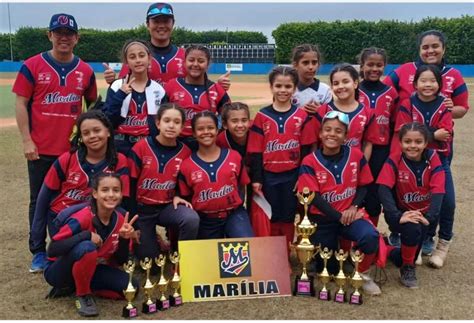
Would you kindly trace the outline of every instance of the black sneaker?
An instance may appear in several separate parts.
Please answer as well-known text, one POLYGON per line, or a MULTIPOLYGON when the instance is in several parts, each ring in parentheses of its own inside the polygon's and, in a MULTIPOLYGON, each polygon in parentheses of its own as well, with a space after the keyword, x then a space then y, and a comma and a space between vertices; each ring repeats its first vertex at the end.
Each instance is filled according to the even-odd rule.
POLYGON ((75 290, 76 289, 72 286, 68 286, 66 287, 59 288, 57 287, 52 287, 46 296, 46 299, 53 299, 57 298, 70 296, 74 294, 75 290))
POLYGON ((97 309, 96 304, 92 296, 93 295, 86 295, 84 296, 78 296, 76 300, 76 306, 80 315, 86 317, 91 317, 96 316, 99 314, 97 309))
POLYGON ((415 266, 411 265, 403 265, 400 269, 400 281, 405 287, 412 288, 418 288, 418 284, 416 276, 416 271, 415 266))

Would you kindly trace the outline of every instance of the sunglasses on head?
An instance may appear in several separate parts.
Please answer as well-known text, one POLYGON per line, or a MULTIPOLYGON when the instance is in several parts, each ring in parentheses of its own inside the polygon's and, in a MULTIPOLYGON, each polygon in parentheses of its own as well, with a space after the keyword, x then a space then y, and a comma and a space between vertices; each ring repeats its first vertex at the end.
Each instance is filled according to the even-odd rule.
POLYGON ((349 126, 350 120, 349 121, 349 117, 347 114, 337 111, 333 111, 327 112, 323 119, 323 124, 325 120, 332 119, 338 119, 339 121, 347 126, 349 126))
POLYGON ((148 11, 147 16, 150 16, 160 14, 169 15, 173 15, 171 8, 167 7, 164 7, 160 8, 154 8, 148 11))

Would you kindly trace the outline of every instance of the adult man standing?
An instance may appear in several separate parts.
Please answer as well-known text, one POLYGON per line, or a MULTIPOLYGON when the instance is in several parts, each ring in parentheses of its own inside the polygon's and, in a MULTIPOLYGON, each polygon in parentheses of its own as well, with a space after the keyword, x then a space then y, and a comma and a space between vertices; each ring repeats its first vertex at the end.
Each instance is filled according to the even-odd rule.
MULTIPOLYGON (((21 67, 12 90, 16 95, 16 119, 23 143, 24 156, 27 160, 30 191, 29 218, 30 233, 38 194, 47 172, 57 157, 70 149, 69 139, 76 119, 82 111, 82 98, 84 97, 87 104, 94 102, 97 98, 97 87, 94 73, 91 67, 73 54, 74 48, 78 42, 79 38, 77 23, 74 17, 68 14, 60 13, 52 16, 49 27, 48 37, 52 45, 52 49, 28 58, 21 67)), ((30 238, 29 244, 33 257, 30 272, 37 272, 42 271, 46 262, 45 244, 41 246, 34 246, 30 238)))

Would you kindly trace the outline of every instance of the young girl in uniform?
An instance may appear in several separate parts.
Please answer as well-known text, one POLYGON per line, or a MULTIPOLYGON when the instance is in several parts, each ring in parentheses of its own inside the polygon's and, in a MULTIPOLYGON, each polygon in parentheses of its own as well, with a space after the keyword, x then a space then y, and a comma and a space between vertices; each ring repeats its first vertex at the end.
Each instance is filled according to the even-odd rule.
POLYGON ((204 111, 210 111, 216 115, 220 114, 223 104, 230 101, 230 99, 223 87, 218 83, 214 83, 208 79, 207 71, 211 62, 211 56, 208 48, 200 45, 192 45, 186 49, 185 58, 186 76, 173 79, 166 83, 165 89, 170 102, 173 102, 184 108, 186 116, 185 126, 181 134, 183 140, 193 151, 197 150, 198 145, 196 141, 192 136, 193 134, 191 124, 191 120, 196 113, 204 111))
POLYGON ((129 158, 129 163, 131 182, 131 200, 136 203, 129 209, 134 215, 136 210, 139 216, 136 227, 140 232, 140 244, 136 245, 135 252, 139 259, 144 259, 145 257, 154 258, 158 256, 160 252, 156 231, 156 225, 171 228, 179 228, 179 240, 191 240, 196 238, 199 225, 199 217, 192 209, 191 204, 176 195, 178 174, 183 161, 190 156, 191 152, 187 146, 176 140, 183 128, 185 118, 183 109, 172 103, 166 103, 161 106, 156 117, 156 125, 160 133, 156 136, 150 136, 140 141, 132 148, 129 158))
MULTIPOLYGON (((117 208, 122 200, 122 185, 119 174, 113 173, 98 173, 91 182, 92 191, 90 204, 80 210, 69 215, 63 226, 52 237, 48 249, 49 261, 44 272, 44 276, 47 282, 56 289, 74 289, 77 297, 76 306, 81 316, 95 316, 99 314, 92 294, 113 299, 122 299, 129 280, 128 274, 119 269, 119 266, 128 260, 130 239, 134 237, 133 223, 137 220, 137 216, 129 220, 127 212, 124 216, 117 208)), ((138 285, 134 280, 134 285, 137 289, 138 285)))
POLYGON ((330 87, 315 77, 321 64, 321 54, 319 48, 315 45, 307 44, 303 44, 295 47, 292 52, 292 61, 293 67, 298 71, 298 84, 292 103, 299 107, 303 107, 305 111, 311 114, 316 112, 320 105, 328 103, 332 100, 332 95, 330 87))
POLYGON ((250 182, 241 157, 237 151, 217 146, 216 141, 218 130, 218 123, 216 114, 207 110, 194 115, 191 124, 194 136, 199 146, 198 150, 192 153, 190 157, 183 161, 180 171, 179 189, 182 196, 189 196, 194 209, 200 214, 200 221, 198 239, 208 239, 248 237, 254 237, 247 212, 243 206, 243 187, 250 182))
POLYGON ((247 104, 239 102, 237 102, 223 104, 221 118, 222 116, 222 123, 224 131, 220 132, 217 138, 217 145, 223 148, 228 148, 236 150, 241 156, 244 161, 246 158, 246 153, 248 138, 248 134, 250 126, 250 111, 247 104))
POLYGON ((263 108, 256 115, 252 126, 250 130, 247 151, 251 160, 250 168, 252 184, 254 193, 265 197, 272 209, 271 222, 271 235, 276 236, 284 235, 288 243, 293 242, 295 213, 297 206, 297 201, 294 191, 298 175, 298 170, 302 157, 308 153, 312 144, 316 143, 316 136, 313 129, 307 126, 309 118, 308 113, 290 102, 298 84, 298 75, 296 70, 290 67, 278 67, 273 69, 269 75, 270 88, 273 95, 273 104, 263 108))
POLYGON ((56 233, 57 229, 52 222, 60 211, 70 206, 82 203, 90 198, 90 180, 95 174, 105 171, 113 171, 121 175, 123 185, 123 194, 129 197, 129 174, 126 157, 115 150, 112 125, 102 111, 92 110, 80 115, 76 123, 78 131, 74 142, 78 143, 70 151, 61 155, 54 163, 48 172, 39 194, 30 237, 37 250, 45 251, 46 226, 51 237, 56 233))
MULTIPOLYGON (((393 131, 395 110, 398 99, 398 94, 394 88, 381 82, 384 70, 387 63, 387 57, 384 49, 371 47, 363 49, 359 55, 360 69, 360 73, 363 80, 359 83, 359 102, 373 111, 373 120, 368 131, 375 133, 371 136, 373 145, 369 164, 373 177, 377 178, 382 167, 390 152, 390 145, 391 135, 393 131)), ((379 217, 381 210, 381 205, 377 193, 377 185, 373 183, 368 186, 368 191, 364 204, 366 210, 375 226, 377 226, 379 217)))
POLYGON ((401 232, 401 247, 393 249, 389 254, 392 260, 400 269, 400 280, 403 285, 410 288, 418 287, 414 263, 417 254, 420 250, 424 236, 430 223, 436 222, 443 200, 445 181, 445 175, 438 155, 433 149, 427 149, 430 134, 425 125, 415 122, 403 125, 398 133, 401 146, 401 154, 392 154, 383 167, 377 180, 379 196, 383 204, 385 220, 397 232, 401 232), (395 198, 391 193, 394 188, 395 198))
MULTIPOLYGON (((428 147, 438 152, 445 174, 445 193, 443 201, 443 208, 437 220, 431 224, 427 235, 429 239, 433 238, 432 234, 434 233, 439 220, 439 238, 437 246, 430 258, 429 262, 433 267, 438 268, 442 267, 446 259, 451 239, 453 235, 453 229, 455 205, 455 198, 454 185, 450 167, 451 145, 453 129, 452 115, 447 106, 444 96, 440 95, 442 87, 442 78, 439 69, 433 65, 423 65, 416 70, 413 83, 416 90, 415 94, 400 103, 400 107, 395 126, 395 132, 398 132, 402 125, 413 122, 417 122, 423 124, 429 129, 434 140, 428 144, 428 147)), ((399 142, 398 139, 394 138, 392 146, 394 151, 399 142)))
MULTIPOLYGON (((365 211, 359 207, 367 193, 367 185, 371 183, 373 179, 367 162, 360 150, 349 146, 344 145, 350 122, 348 115, 338 111, 330 111, 323 117, 319 134, 321 145, 319 149, 304 158, 300 168, 297 188, 300 193, 307 186, 311 192, 315 192, 316 196, 309 210, 309 219, 317 224, 317 230, 311 238, 312 243, 335 251, 339 250, 338 241, 340 237, 346 240, 355 242, 357 247, 366 255, 358 267, 364 280, 363 288, 368 294, 377 295, 381 293, 380 289, 368 274, 371 265, 375 260, 379 246, 379 233, 369 220, 365 211)), ((337 273, 337 266, 333 257, 327 269, 332 273, 337 273)), ((322 267, 318 260, 318 267, 322 267)))
POLYGON ((125 78, 115 80, 108 89, 104 111, 111 121, 116 130, 115 139, 117 150, 126 155, 137 141, 149 135, 155 136, 158 133, 154 122, 154 118, 158 111, 160 104, 167 101, 163 87, 155 81, 148 78, 148 68, 151 62, 151 55, 147 44, 139 40, 131 40, 126 42, 122 49, 122 57, 123 63, 128 65, 130 71, 125 78))

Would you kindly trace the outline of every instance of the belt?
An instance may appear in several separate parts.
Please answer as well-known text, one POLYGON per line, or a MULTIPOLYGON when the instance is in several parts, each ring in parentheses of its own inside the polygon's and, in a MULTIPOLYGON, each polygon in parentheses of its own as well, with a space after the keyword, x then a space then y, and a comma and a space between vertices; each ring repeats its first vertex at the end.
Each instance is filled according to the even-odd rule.
POLYGON ((235 211, 235 209, 231 209, 231 210, 220 211, 216 212, 199 212, 199 213, 202 217, 213 218, 224 219, 228 217, 231 213, 235 211))
POLYGON ((129 141, 131 143, 135 143, 142 139, 143 138, 147 137, 145 136, 136 136, 124 134, 115 134, 114 137, 115 140, 129 141))

